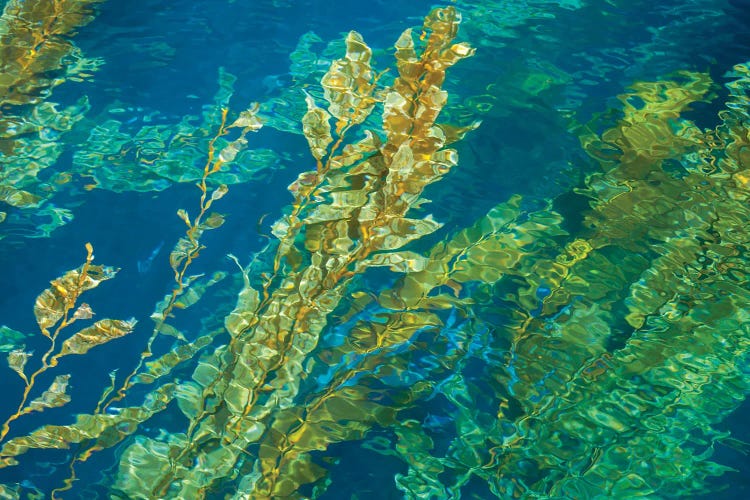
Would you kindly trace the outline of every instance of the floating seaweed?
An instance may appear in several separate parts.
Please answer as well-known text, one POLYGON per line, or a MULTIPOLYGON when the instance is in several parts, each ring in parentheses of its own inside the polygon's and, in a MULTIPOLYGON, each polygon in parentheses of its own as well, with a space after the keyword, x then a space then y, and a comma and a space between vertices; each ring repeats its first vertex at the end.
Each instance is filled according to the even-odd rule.
MULTIPOLYGON (((68 425, 46 425, 26 435, 11 435, 11 423, 31 413, 67 404, 69 376, 57 375, 45 391, 34 383, 63 357, 78 354, 131 333, 135 321, 100 320, 63 339, 61 332, 72 323, 92 319, 92 308, 77 301, 83 292, 114 276, 115 269, 94 265, 90 245, 85 265, 56 279, 33 308, 42 334, 52 342, 33 373, 26 368, 37 360, 22 347, 9 349, 8 365, 25 383, 21 404, 3 425, 0 467, 15 466, 30 449, 72 450, 69 479, 51 494, 55 498, 76 486, 76 467, 111 449, 117 464, 113 479, 103 485, 111 496, 125 498, 306 498, 319 496, 331 485, 336 445, 357 444, 402 463, 395 486, 409 498, 448 498, 470 493, 501 498, 687 496, 709 491, 710 479, 730 469, 711 460, 715 445, 732 441, 719 424, 743 402, 750 388, 747 372, 749 290, 746 222, 750 216, 750 171, 747 166, 749 64, 737 65, 717 127, 704 130, 687 118, 691 104, 713 98, 713 84, 707 74, 686 71, 656 82, 637 82, 621 97, 616 124, 606 114, 578 130, 583 149, 600 167, 571 192, 542 205, 512 195, 473 224, 439 241, 430 238, 442 225, 425 213, 427 188, 444 179, 459 162, 452 145, 478 125, 455 126, 437 121, 447 103, 446 70, 474 52, 468 44, 454 42, 461 18, 454 8, 435 9, 426 17, 420 36, 407 29, 395 43, 396 75, 392 81, 372 68, 372 51, 356 31, 346 35, 344 56, 334 60, 321 78, 322 92, 307 92, 300 125, 315 165, 288 186, 294 201, 272 227, 273 239, 236 276, 241 283, 232 311, 215 314, 188 336, 171 321, 227 277, 223 272, 201 277, 187 272, 203 248, 201 235, 222 225, 224 216, 209 211, 229 188, 211 183, 247 146, 246 135, 262 126, 256 105, 230 123, 224 108, 212 136, 205 131, 207 158, 197 182, 201 195, 198 213, 177 212, 188 229, 169 254, 175 285, 151 315, 156 324, 140 359, 124 378, 113 373, 93 412, 79 414, 68 425), (572 199, 588 208, 573 215, 564 204, 572 199), (387 286, 369 287, 371 276, 385 274, 387 286), (175 343, 162 352, 155 349, 155 341, 166 337, 175 343), (160 419, 169 408, 180 413, 166 427, 160 419)), ((23 484, 1 486, 1 494, 17 498, 23 484)), ((19 342, 24 336, 4 326, 3 336, 19 342)))

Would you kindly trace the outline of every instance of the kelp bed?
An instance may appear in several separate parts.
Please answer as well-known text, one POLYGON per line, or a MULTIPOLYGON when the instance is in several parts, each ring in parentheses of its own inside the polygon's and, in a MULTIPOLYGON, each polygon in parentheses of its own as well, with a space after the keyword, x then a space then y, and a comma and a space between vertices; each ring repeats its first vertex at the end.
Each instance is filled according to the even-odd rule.
MULTIPOLYGON (((445 82, 453 65, 475 53, 466 42, 455 42, 461 18, 453 6, 430 11, 420 31, 406 30, 395 43, 394 70, 378 72, 371 66, 372 51, 357 32, 347 34, 344 53, 331 62, 316 88, 307 84, 297 124, 309 144, 311 166, 288 187, 293 199, 271 228, 267 246, 232 272, 192 274, 205 231, 221 230, 225 217, 214 210, 233 184, 249 181, 256 171, 283 158, 283 153, 249 149, 256 131, 267 124, 267 102, 236 114, 226 107, 233 79, 224 73, 214 107, 206 109, 199 125, 186 119, 170 137, 165 126, 146 127, 130 138, 114 120, 90 129, 90 150, 77 152, 73 165, 102 189, 160 190, 175 182, 195 182, 197 209, 177 211, 186 230, 168 256, 175 283, 151 316, 154 325, 140 358, 100 383, 98 402, 92 410, 21 433, 15 429, 28 415, 69 404, 71 377, 59 367, 107 342, 125 342, 144 319, 93 319, 95 307, 83 302, 87 291, 117 276, 117 268, 95 263, 94 248, 87 244, 84 263, 56 279, 38 296, 33 311, 47 350, 31 352, 23 344, 24 334, 2 327, 10 376, 20 379, 17 410, 6 417, 1 432, 0 467, 31 470, 39 450, 48 450, 68 477, 48 492, 23 479, 0 486, 2 498, 89 498, 106 489, 109 498, 309 498, 334 493, 341 478, 329 473, 346 443, 400 464, 394 483, 405 497, 612 498, 692 496, 710 491, 729 468, 710 459, 716 445, 745 448, 721 426, 750 390, 748 355, 750 301, 747 221, 750 215, 749 64, 737 64, 714 128, 702 128, 683 116, 691 104, 715 99, 715 86, 707 74, 685 71, 656 82, 636 82, 620 96, 619 112, 575 128, 584 151, 600 166, 577 186, 543 204, 516 195, 502 201, 468 228, 451 228, 447 238, 432 237, 442 224, 429 215, 425 191, 436 182, 449 184, 460 159, 453 145, 480 125, 478 121, 450 124, 440 118, 451 114, 445 82), (181 319, 209 295, 221 299, 188 328, 181 319), (78 469, 95 464, 108 471, 95 486, 77 479, 78 469)), ((92 19, 88 1, 11 2, 2 14, 3 57, 0 200, 0 220, 49 220, 33 236, 44 236, 64 222, 69 211, 45 202, 67 187, 69 172, 40 182, 38 172, 55 165, 66 135, 89 109, 84 97, 76 107, 60 110, 46 99, 63 80, 89 77, 97 63, 83 58, 66 35, 92 19)), ((271 127, 292 127, 277 117, 271 127)))

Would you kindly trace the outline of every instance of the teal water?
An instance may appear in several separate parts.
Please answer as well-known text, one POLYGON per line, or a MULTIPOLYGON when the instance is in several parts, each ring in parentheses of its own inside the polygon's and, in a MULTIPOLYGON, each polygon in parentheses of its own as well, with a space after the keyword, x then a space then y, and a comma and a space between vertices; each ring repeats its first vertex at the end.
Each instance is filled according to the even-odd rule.
MULTIPOLYGON (((372 50, 375 71, 386 70, 374 99, 382 103, 398 74, 393 47, 403 30, 413 27, 415 43, 432 2, 196 1, 3 2, 0 98, 0 321, 0 348, 15 361, 32 353, 21 371, 28 377, 41 367, 23 409, 42 395, 59 375, 70 375, 68 388, 7 422, 0 451, 0 498, 637 498, 747 498, 747 428, 749 262, 748 71, 750 3, 743 1, 457 1, 450 3, 462 16, 456 41, 469 43, 477 52, 449 69, 442 88, 450 95, 438 122, 479 126, 453 145, 459 164, 417 189, 418 175, 399 185, 432 201, 419 206, 406 196, 367 198, 386 211, 409 199, 408 222, 393 233, 399 244, 373 243, 373 253, 352 253, 344 272, 314 260, 339 255, 333 236, 365 245, 366 211, 333 204, 346 229, 314 219, 335 197, 326 191, 301 203, 287 189, 301 173, 317 169, 301 127, 307 94, 322 108, 329 106, 319 81, 345 50, 345 34, 355 29, 372 50), (169 255, 187 229, 175 212, 183 208, 194 221, 202 192, 196 188, 224 107, 230 124, 255 101, 263 128, 246 134, 247 148, 209 177, 209 190, 226 183, 229 192, 213 206, 225 222, 199 236, 202 248, 183 278, 200 275, 176 294, 199 302, 174 308, 153 343, 151 359, 196 348, 156 380, 101 396, 111 383, 121 389, 129 373, 155 369, 137 365, 154 329, 152 312, 177 287, 169 255), (52 280, 83 264, 90 241, 96 263, 120 269, 118 274, 80 297, 101 318, 137 319, 132 333, 46 365, 87 319, 62 330, 50 355, 34 303, 52 280), (283 231, 274 222, 297 212, 303 222, 288 254, 278 250, 283 231), (231 255, 246 269, 248 287, 270 298, 253 308, 239 301, 244 279, 231 255), (238 333, 224 323, 235 307, 252 326, 238 333), (411 265, 375 266, 371 255, 409 260, 411 265), (92 16, 54 34, 78 8, 92 16), (415 221, 430 215, 441 224, 419 234, 415 221)), ((326 171, 319 182, 343 193, 391 182, 384 172, 348 172, 344 182, 326 171)), ((25 381, 9 367, 1 375, 3 420, 17 412, 25 381)), ((379 103, 369 117, 343 143, 357 142, 367 128, 386 141, 379 103)), ((217 141, 217 152, 240 134, 237 127, 217 141)))

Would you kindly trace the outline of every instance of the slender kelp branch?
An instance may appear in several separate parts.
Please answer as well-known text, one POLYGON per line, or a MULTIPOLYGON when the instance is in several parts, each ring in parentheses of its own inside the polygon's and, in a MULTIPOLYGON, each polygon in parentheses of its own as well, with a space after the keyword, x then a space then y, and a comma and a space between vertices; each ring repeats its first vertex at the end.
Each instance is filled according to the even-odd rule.
POLYGON ((136 323, 108 320, 102 320, 78 332, 63 342, 59 352, 55 352, 61 331, 78 320, 91 318, 93 313, 87 304, 81 304, 71 317, 70 313, 75 307, 80 296, 84 291, 96 287, 100 282, 114 277, 117 271, 113 268, 93 265, 93 247, 87 242, 86 247, 87 253, 86 262, 80 267, 51 282, 52 287, 44 292, 37 298, 34 311, 41 333, 50 340, 50 346, 41 358, 41 366, 29 376, 24 375, 24 368, 30 355, 21 351, 14 351, 9 357, 9 366, 20 375, 25 384, 21 400, 16 411, 6 419, 0 431, 0 442, 6 437, 10 429, 10 423, 27 413, 64 405, 70 399, 66 392, 69 375, 58 376, 48 390, 28 406, 26 404, 38 377, 57 365, 58 358, 70 354, 83 354, 90 348, 114 338, 130 333, 136 323), (53 332, 48 330, 55 326, 53 332))
MULTIPOLYGON (((56 342, 61 331, 76 319, 75 317, 70 321, 68 316, 75 304, 80 293, 84 290, 83 286, 88 277, 88 270, 93 258, 93 248, 88 242, 86 246, 87 254, 86 261, 74 278, 75 284, 70 290, 58 284, 54 284, 54 289, 60 293, 64 300, 62 308, 62 317, 53 332, 49 333, 48 328, 40 323, 41 333, 50 340, 50 346, 41 359, 41 366, 27 378, 24 374, 25 387, 17 410, 4 423, 0 432, 0 442, 6 437, 10 429, 10 423, 23 415, 26 403, 30 393, 33 389, 37 377, 55 365, 48 363, 49 357, 55 352, 56 342)), ((60 311, 55 311, 54 316, 58 315, 60 311)), ((38 306, 38 310, 43 309, 38 306)))
POLYGON ((247 143, 245 136, 249 131, 258 131, 262 126, 256 115, 258 108, 257 104, 246 111, 231 125, 227 126, 228 109, 222 109, 219 128, 215 136, 209 141, 206 161, 203 168, 203 174, 197 186, 201 192, 198 214, 191 220, 185 210, 179 210, 178 215, 187 226, 185 237, 181 238, 170 255, 170 264, 173 270, 176 284, 169 296, 157 312, 156 324, 137 365, 126 378, 117 392, 117 396, 100 406, 104 412, 111 404, 124 398, 131 385, 131 381, 140 371, 146 359, 152 355, 151 351, 154 341, 164 331, 165 323, 170 316, 179 298, 190 283, 185 277, 191 264, 204 247, 200 244, 199 239, 205 230, 217 228, 223 223, 223 217, 215 213, 210 214, 205 222, 203 219, 214 202, 224 196, 228 191, 227 185, 222 184, 212 192, 209 199, 208 182, 210 176, 220 171, 224 162, 232 160, 247 143), (228 133, 229 128, 241 128, 240 136, 225 147, 216 158, 216 141, 228 133))
MULTIPOLYGON (((261 125, 256 115, 259 106, 253 105, 248 111, 242 112, 236 121, 227 127, 227 109, 222 109, 220 126, 216 134, 209 142, 206 161, 200 181, 196 184, 201 192, 199 203, 199 212, 192 221, 184 210, 179 210, 178 214, 188 227, 185 237, 180 240, 169 257, 177 285, 161 304, 155 315, 156 325, 136 366, 123 381, 114 397, 107 399, 108 394, 114 392, 114 388, 106 392, 98 402, 94 414, 100 414, 107 411, 113 403, 122 400, 133 386, 134 380, 143 379, 142 369, 145 362, 150 357, 153 344, 160 333, 164 333, 166 323, 178 301, 192 281, 185 278, 190 265, 204 247, 200 244, 199 239, 205 230, 219 227, 224 220, 219 214, 211 213, 205 222, 203 219, 214 202, 224 196, 228 190, 227 186, 221 185, 208 196, 208 178, 221 170, 222 164, 226 161, 231 161, 247 144, 245 137, 248 132, 260 129, 261 125), (240 135, 223 148, 216 159, 216 141, 228 133, 229 128, 241 128, 240 135)), ((72 487, 75 476, 75 463, 88 460, 92 454, 104 447, 99 440, 94 440, 87 449, 74 455, 69 465, 70 474, 62 487, 54 490, 54 494, 66 491, 72 487)), ((192 344, 197 350, 204 346, 213 335, 201 338, 192 344)), ((167 361, 170 367, 180 359, 167 361)))
POLYGON ((124 398, 127 391, 131 386, 131 380, 141 369, 145 360, 152 355, 151 350, 154 342, 159 335, 161 328, 169 316, 177 299, 185 289, 185 275, 192 261, 196 258, 202 247, 198 241, 201 231, 200 222, 214 198, 206 202, 207 190, 207 180, 210 174, 219 170, 221 166, 221 160, 214 161, 216 140, 226 134, 226 122, 228 109, 224 108, 221 112, 221 121, 217 133, 209 142, 206 162, 203 169, 203 174, 197 185, 201 192, 199 203, 199 212, 192 223, 184 210, 179 210, 178 214, 188 227, 185 238, 181 239, 176 248, 170 256, 176 284, 157 320, 156 325, 136 366, 125 379, 116 396, 101 406, 101 411, 105 411, 111 404, 124 398), (180 254, 175 252, 180 248, 180 254), (180 245, 184 240, 185 244, 180 245))

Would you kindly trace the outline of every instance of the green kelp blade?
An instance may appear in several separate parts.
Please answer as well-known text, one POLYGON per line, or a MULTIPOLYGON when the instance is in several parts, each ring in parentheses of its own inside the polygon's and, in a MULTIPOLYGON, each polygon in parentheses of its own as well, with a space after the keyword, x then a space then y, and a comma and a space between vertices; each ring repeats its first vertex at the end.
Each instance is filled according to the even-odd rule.
POLYGON ((233 337, 237 337, 257 322, 257 309, 260 303, 260 297, 258 291, 251 287, 248 281, 238 295, 236 306, 230 314, 226 317, 225 322, 226 329, 233 337))
POLYGON ((328 146, 333 142, 331 131, 330 121, 331 115, 321 108, 317 107, 312 97, 307 94, 306 99, 308 110, 302 118, 303 132, 308 142, 311 153, 316 160, 321 160, 327 153, 328 146))
POLYGON ((21 496, 20 495, 20 485, 12 485, 0 484, 0 498, 11 500, 20 500, 21 496))
POLYGON ((133 377, 132 384, 144 384, 153 383, 155 380, 168 374, 177 366, 181 363, 190 360, 201 350, 211 343, 215 335, 210 334, 199 337, 192 342, 179 345, 157 359, 145 363, 145 369, 133 377))
POLYGON ((2 201, 13 207, 32 207, 37 205, 42 199, 42 198, 29 192, 7 186, 0 185, 0 201, 2 201))
MULTIPOLYGON (((113 485, 114 490, 130 499, 149 500, 155 498, 152 493, 153 485, 157 484, 162 474, 173 467, 182 467, 171 463, 173 459, 186 444, 186 438, 184 434, 165 434, 158 440, 139 435, 135 436, 134 441, 122 454, 120 458, 117 480, 113 485)), ((192 498, 200 498, 196 496, 192 498)))

